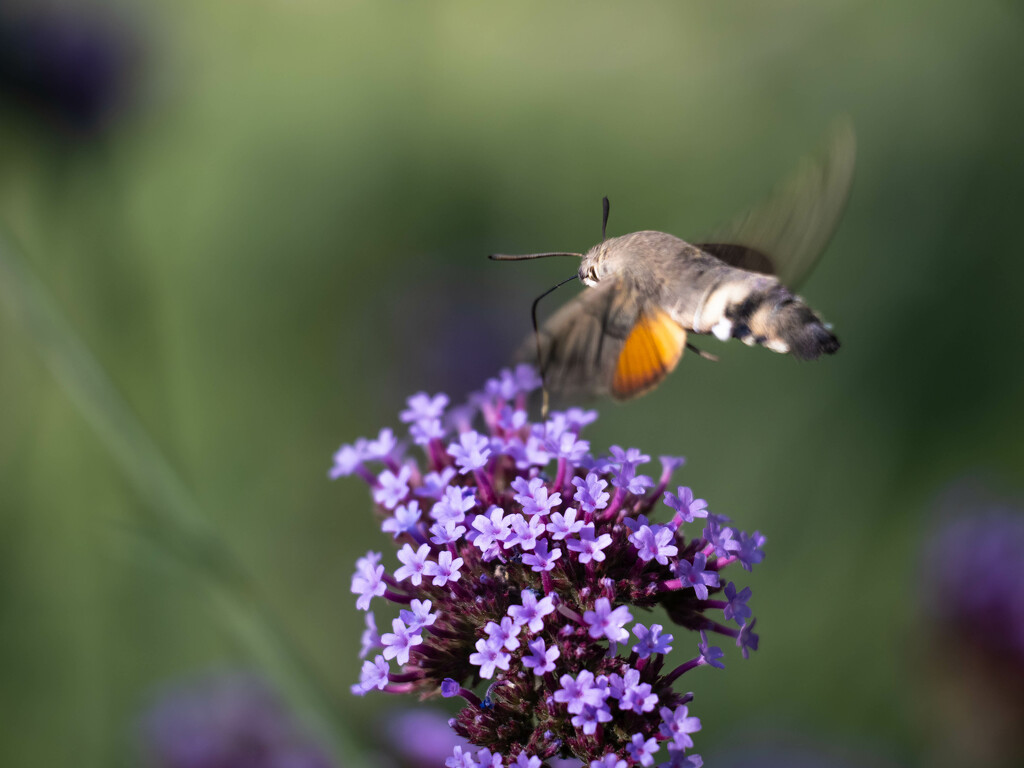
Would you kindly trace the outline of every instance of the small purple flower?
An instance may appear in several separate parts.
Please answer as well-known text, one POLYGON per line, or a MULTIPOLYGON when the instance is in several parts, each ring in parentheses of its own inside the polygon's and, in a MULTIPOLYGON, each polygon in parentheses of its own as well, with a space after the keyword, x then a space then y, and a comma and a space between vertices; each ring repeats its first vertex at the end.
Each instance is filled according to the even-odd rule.
POLYGON ((582 469, 600 474, 607 474, 616 471, 617 467, 614 461, 607 457, 597 457, 589 454, 578 462, 578 466, 582 469))
POLYGON ((534 549, 539 537, 545 533, 545 524, 539 515, 527 519, 517 512, 505 519, 511 525, 511 533, 503 542, 503 547, 507 549, 515 547, 525 551, 534 549))
POLYGON ((610 494, 603 490, 609 485, 594 472, 588 472, 585 478, 574 477, 571 482, 577 489, 573 499, 577 501, 584 512, 591 513, 604 508, 609 504, 610 494))
POLYGON ((650 684, 639 682, 640 674, 638 670, 631 668, 626 670, 624 676, 615 675, 611 677, 610 686, 612 695, 619 700, 619 705, 622 710, 633 711, 639 714, 652 711, 658 705, 658 696, 652 693, 652 688, 650 684))
POLYGON ((602 758, 591 761, 589 768, 627 768, 627 762, 612 753, 607 753, 602 758))
POLYGON ((668 748, 670 757, 669 761, 660 765, 659 768, 702 768, 703 764, 703 760, 701 756, 697 754, 686 755, 680 750, 675 750, 670 743, 668 748))
POLYGON ((502 409, 499 419, 500 426, 507 432, 517 432, 523 428, 528 423, 529 417, 528 413, 524 410, 507 406, 502 409))
POLYGON ((653 737, 645 740, 643 734, 634 734, 631 739, 631 743, 627 745, 627 751, 632 759, 643 766, 651 766, 654 762, 654 756, 658 750, 658 744, 657 739, 653 737))
POLYGON ((440 419, 449 402, 448 396, 442 392, 430 398, 424 391, 407 398, 408 408, 399 414, 400 420, 404 423, 411 423, 427 419, 440 419))
POLYGON ((477 651, 469 656, 469 663, 481 667, 479 674, 481 678, 488 679, 493 677, 497 668, 508 671, 511 658, 510 654, 504 651, 502 644, 493 642, 493 637, 488 639, 481 639, 476 642, 477 651))
POLYGON ((603 550, 611 544, 612 538, 610 534, 605 533, 595 537, 595 529, 592 524, 584 526, 581 530, 579 539, 571 539, 567 541, 567 546, 570 551, 578 552, 578 559, 581 564, 586 564, 592 561, 602 562, 605 558, 603 550))
POLYGON ((366 455, 369 460, 385 460, 391 457, 397 446, 397 441, 391 428, 383 428, 380 431, 376 440, 369 441, 366 445, 366 455))
POLYGON ((649 477, 645 475, 636 475, 636 468, 634 464, 630 463, 624 463, 612 480, 612 485, 634 495, 640 495, 644 493, 645 489, 654 485, 653 480, 649 477))
POLYGON ((442 440, 446 436, 447 432, 444 428, 440 419, 423 419, 413 424, 410 429, 410 434, 413 438, 415 443, 419 445, 426 445, 435 440, 442 440))
POLYGON ((764 557, 764 553, 761 549, 766 541, 765 537, 755 530, 754 534, 750 535, 745 532, 739 532, 739 546, 737 552, 737 557, 744 570, 751 571, 753 565, 761 562, 764 557))
POLYGON ((374 614, 368 611, 365 615, 365 628, 361 636, 361 649, 359 655, 359 659, 364 659, 369 652, 381 647, 380 636, 377 628, 374 614))
POLYGON ((517 468, 525 471, 531 467, 543 467, 551 461, 552 455, 546 450, 543 437, 531 434, 524 442, 517 438, 510 440, 505 447, 505 452, 515 460, 517 468))
POLYGON ((664 565, 668 564, 668 559, 678 554, 678 548, 674 543, 674 531, 666 526, 658 526, 650 527, 644 524, 636 532, 629 536, 629 541, 637 548, 640 559, 647 563, 653 559, 659 564, 664 565))
POLYGON ((526 565, 531 566, 532 570, 536 572, 550 572, 555 566, 557 561, 562 555, 561 549, 556 547, 554 550, 549 552, 547 539, 539 539, 532 553, 523 555, 522 562, 526 565))
POLYGON ((432 472, 427 474, 423 479, 423 485, 415 490, 417 496, 428 498, 439 499, 455 476, 456 472, 453 467, 446 467, 439 472, 432 472))
POLYGON ((759 636, 752 631, 757 619, 752 619, 742 627, 736 643, 741 649, 744 659, 749 658, 750 651, 756 651, 759 643, 759 636))
POLYGON ((500 648, 502 647, 509 651, 514 651, 519 648, 521 644, 517 637, 521 629, 521 624, 514 622, 512 618, 508 617, 501 618, 500 624, 494 621, 489 621, 485 627, 485 630, 489 636, 489 642, 493 645, 500 648))
POLYGON ((492 753, 488 748, 481 748, 476 755, 476 765, 480 768, 502 768, 503 764, 502 756, 498 753, 492 753))
MULTIPOLYGON (((518 393, 531 391, 532 387, 524 389, 522 385, 528 381, 524 374, 521 378, 517 367, 516 373, 506 368, 500 371, 497 377, 485 381, 485 393, 501 400, 512 400, 518 393)), ((536 372, 533 370, 533 377, 536 378, 536 372)))
POLYGON ((701 727, 700 718, 689 716, 687 705, 680 705, 673 710, 666 707, 661 708, 660 713, 663 723, 660 731, 665 738, 670 739, 677 748, 682 749, 692 748, 693 743, 689 734, 699 731, 701 727))
POLYGON ((387 518, 382 522, 382 531, 392 533, 394 539, 400 535, 414 530, 418 524, 422 514, 417 500, 412 500, 407 504, 400 505, 395 508, 393 517, 387 518))
POLYGON ((692 587, 697 597, 702 600, 708 599, 708 586, 716 587, 720 584, 717 572, 704 570, 706 565, 706 557, 703 553, 699 552, 694 555, 692 564, 684 559, 679 560, 675 569, 676 574, 685 587, 692 587))
POLYGON ((429 531, 431 535, 430 541, 439 546, 443 546, 458 542, 466 532, 466 527, 457 523, 452 519, 443 524, 436 523, 430 527, 429 531))
POLYGON ((357 560, 357 568, 351 583, 351 592, 359 595, 356 605, 359 610, 368 610, 373 597, 385 595, 386 587, 383 581, 384 570, 383 566, 378 564, 381 557, 381 553, 368 552, 366 556, 357 560))
POLYGON ((571 429, 578 431, 596 421, 599 413, 595 410, 586 410, 576 407, 568 409, 564 414, 566 421, 571 429))
POLYGON ((532 655, 523 657, 523 665, 528 668, 533 668, 535 675, 543 675, 554 671, 555 667, 555 660, 559 658, 560 652, 557 646, 546 648, 544 638, 539 638, 528 643, 527 646, 532 655))
POLYGON ((464 748, 460 745, 456 745, 452 756, 447 758, 445 762, 446 768, 478 768, 479 764, 470 750, 464 748))
POLYGON ((405 622, 408 627, 409 632, 416 632, 425 627, 433 625, 437 618, 437 614, 431 612, 432 601, 428 600, 413 599, 411 602, 411 610, 402 609, 400 612, 400 618, 405 622))
POLYGON ((547 449, 560 459, 564 459, 573 463, 577 462, 585 456, 589 450, 589 442, 584 440, 580 440, 574 432, 567 430, 558 435, 557 439, 549 439, 546 443, 547 449))
POLYGON ((396 556, 404 564, 395 571, 394 577, 399 581, 409 578, 413 585, 419 586, 422 581, 430 551, 429 545, 423 544, 415 551, 410 544, 405 543, 396 556))
POLYGON ((620 606, 612 610, 609 599, 602 597, 596 600, 594 610, 585 612, 583 618, 589 629, 590 637, 595 638, 606 637, 609 641, 614 643, 627 641, 630 633, 623 627, 626 623, 632 621, 633 617, 625 606, 620 606))
POLYGON ((476 503, 472 493, 469 489, 457 487, 447 487, 439 499, 431 509, 430 516, 438 522, 443 524, 449 521, 461 523, 465 520, 466 513, 474 507, 476 503))
POLYGON ((654 654, 665 654, 671 651, 670 643, 674 640, 671 634, 662 634, 662 625, 653 623, 649 629, 642 624, 638 623, 633 626, 633 632, 640 642, 631 648, 641 659, 646 658, 654 654))
POLYGON ((597 726, 602 723, 611 721, 612 717, 610 710, 606 706, 602 705, 597 707, 587 705, 583 707, 582 712, 573 716, 571 720, 572 725, 587 735, 593 735, 596 731, 597 726))
POLYGON ((583 520, 576 521, 576 510, 570 509, 563 515, 557 512, 551 515, 547 524, 547 530, 555 540, 562 540, 569 536, 582 530, 584 526, 583 520))
MULTIPOLYGON (((636 533, 641 528, 645 526, 653 528, 656 524, 652 523, 645 515, 639 514, 636 518, 626 517, 623 522, 627 529, 632 533, 636 533)), ((670 525, 665 527, 671 528, 673 526, 670 525)))
POLYGON ((351 445, 342 445, 333 456, 333 465, 328 475, 332 479, 344 476, 348 476, 355 472, 367 458, 366 448, 367 442, 364 438, 351 445))
POLYGON ((389 469, 385 469, 378 477, 378 487, 373 490, 374 501, 388 509, 393 509, 408 496, 409 492, 408 482, 411 476, 411 467, 407 465, 402 467, 397 475, 389 469))
POLYGON ((478 515, 473 519, 472 526, 473 530, 469 534, 469 539, 479 548, 485 552, 503 541, 510 533, 510 522, 505 516, 503 510, 497 506, 492 506, 485 515, 478 515))
POLYGON ((507 611, 517 625, 521 626, 525 624, 532 633, 539 633, 544 627, 544 617, 555 612, 554 598, 551 594, 538 601, 533 591, 525 588, 521 593, 521 606, 512 605, 507 611))
POLYGON ((705 631, 701 630, 700 633, 701 641, 698 646, 700 664, 707 665, 720 669, 725 669, 724 663, 720 660, 724 657, 724 652, 718 646, 710 646, 705 631))
POLYGON ((519 478, 512 483, 512 488, 517 492, 514 497, 515 501, 522 505, 524 514, 531 515, 546 516, 551 510, 561 504, 561 495, 557 492, 550 495, 547 487, 541 478, 533 478, 528 481, 524 478, 519 478))
POLYGON ((746 619, 752 615, 752 611, 746 604, 751 596, 751 591, 750 587, 746 587, 741 591, 737 593, 736 586, 733 582, 729 582, 724 589, 724 593, 728 603, 724 610, 724 618, 727 620, 732 620, 741 626, 745 623, 746 619))
POLYGON ((468 430, 459 436, 459 443, 452 443, 448 448, 448 452, 454 460, 461 474, 467 474, 476 470, 480 470, 484 468, 491 453, 488 438, 472 430, 468 430))
POLYGON ((708 514, 707 503, 704 499, 695 499, 692 490, 688 487, 679 486, 676 495, 666 491, 664 498, 666 504, 677 511, 682 521, 687 523, 691 522, 696 518, 706 518, 708 514))
POLYGON ((650 461, 650 456, 645 454, 639 449, 631 447, 624 451, 619 445, 614 445, 609 448, 613 459, 618 465, 631 464, 637 466, 650 461))
POLYGON ((510 764, 509 768, 541 768, 542 763, 539 757, 529 755, 525 752, 521 752, 518 756, 516 762, 510 764))
POLYGON ((739 542, 734 539, 735 531, 730 527, 723 525, 729 520, 726 516, 709 514, 707 524, 704 529, 703 534, 704 539, 712 546, 717 557, 725 558, 740 548, 739 542))
POLYGON ((375 688, 383 690, 389 681, 390 667, 384 656, 379 655, 372 661, 367 660, 363 663, 360 678, 360 682, 352 687, 352 691, 358 695, 363 695, 375 688))
POLYGON ((460 580, 460 569, 464 563, 463 558, 459 557, 454 558, 449 551, 441 551, 438 555, 437 563, 428 560, 424 568, 424 575, 431 577, 433 585, 442 587, 451 582, 460 580))
POLYGON ((594 676, 589 670, 581 670, 575 678, 568 674, 562 676, 559 681, 561 686, 554 694, 554 701, 566 704, 569 713, 580 714, 585 706, 598 707, 603 707, 606 696, 605 692, 600 686, 596 685, 594 676))
POLYGON ((666 477, 671 475, 674 471, 686 463, 685 457, 681 456, 676 456, 664 455, 659 457, 659 460, 663 468, 663 473, 666 477))
POLYGON ((383 655, 385 659, 396 658, 400 665, 408 664, 410 651, 414 646, 423 642, 422 635, 411 630, 402 619, 397 618, 392 621, 393 633, 384 633, 381 638, 384 648, 383 655))

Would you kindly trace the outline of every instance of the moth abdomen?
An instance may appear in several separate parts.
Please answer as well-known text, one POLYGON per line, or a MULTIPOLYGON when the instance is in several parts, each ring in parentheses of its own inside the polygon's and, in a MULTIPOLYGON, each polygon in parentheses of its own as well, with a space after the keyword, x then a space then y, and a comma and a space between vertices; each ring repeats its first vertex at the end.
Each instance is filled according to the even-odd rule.
POLYGON ((834 354, 840 347, 839 341, 814 311, 782 285, 776 285, 768 290, 753 293, 741 302, 734 304, 727 309, 725 316, 731 325, 731 337, 741 339, 750 344, 757 344, 780 353, 788 353, 801 360, 814 360, 824 354, 834 354))
POLYGON ((839 349, 840 343, 836 337, 810 307, 795 299, 779 307, 772 322, 774 334, 787 345, 791 354, 800 360, 814 360, 824 354, 833 354, 839 349))

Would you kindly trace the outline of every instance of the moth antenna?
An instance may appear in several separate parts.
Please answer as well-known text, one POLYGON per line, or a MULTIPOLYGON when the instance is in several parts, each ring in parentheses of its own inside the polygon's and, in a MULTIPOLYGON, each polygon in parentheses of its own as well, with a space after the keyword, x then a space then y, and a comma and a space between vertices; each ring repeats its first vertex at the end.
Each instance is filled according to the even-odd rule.
POLYGON ((537 297, 533 302, 531 310, 532 325, 534 330, 537 349, 538 369, 542 385, 542 406, 541 415, 542 419, 546 419, 548 411, 549 401, 549 395, 546 387, 544 366, 542 356, 541 344, 537 319, 537 307, 540 300, 551 293, 558 288, 571 281, 578 278, 578 274, 575 274, 570 277, 560 282, 537 297))
POLYGON ((602 241, 606 240, 606 228, 610 210, 610 202, 608 197, 604 195, 602 203, 603 212, 602 227, 602 241))
POLYGON ((543 253, 517 255, 495 254, 491 254, 487 257, 491 260, 500 261, 514 261, 553 257, 571 256, 583 259, 583 254, 564 252, 547 252, 543 253))

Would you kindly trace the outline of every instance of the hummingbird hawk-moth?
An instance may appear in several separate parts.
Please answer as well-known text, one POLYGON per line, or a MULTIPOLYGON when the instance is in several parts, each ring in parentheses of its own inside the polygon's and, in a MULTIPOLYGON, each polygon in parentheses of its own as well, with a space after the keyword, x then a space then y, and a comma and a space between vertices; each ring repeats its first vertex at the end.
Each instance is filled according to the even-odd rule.
POLYGON ((604 240, 609 205, 605 197, 602 241, 585 254, 557 252, 517 256, 491 255, 494 260, 520 260, 553 256, 572 256, 582 259, 577 273, 558 285, 577 278, 588 287, 561 308, 537 331, 535 301, 533 310, 536 344, 525 343, 518 357, 538 362, 545 389, 559 395, 605 395, 624 400, 646 393, 658 385, 678 363, 686 347, 714 360, 688 343, 689 334, 710 334, 723 341, 733 338, 807 361, 838 351, 839 341, 824 320, 793 291, 821 254, 836 227, 848 195, 854 169, 855 143, 852 129, 844 124, 833 131, 824 153, 805 162, 761 204, 746 212, 705 242, 693 244, 661 231, 642 231, 604 240))

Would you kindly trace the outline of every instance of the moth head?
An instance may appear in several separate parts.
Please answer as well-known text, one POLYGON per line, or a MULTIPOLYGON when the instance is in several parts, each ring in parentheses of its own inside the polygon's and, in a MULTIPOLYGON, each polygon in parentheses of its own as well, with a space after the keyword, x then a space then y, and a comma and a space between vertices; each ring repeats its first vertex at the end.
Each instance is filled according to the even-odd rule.
POLYGON ((585 285, 593 287, 607 274, 606 263, 606 243, 602 242, 589 250, 582 258, 578 272, 578 277, 585 285))

